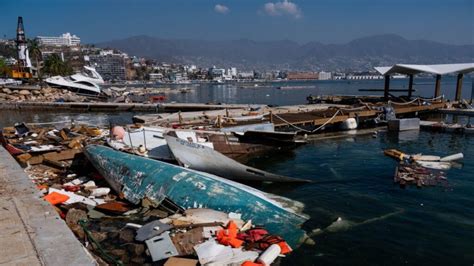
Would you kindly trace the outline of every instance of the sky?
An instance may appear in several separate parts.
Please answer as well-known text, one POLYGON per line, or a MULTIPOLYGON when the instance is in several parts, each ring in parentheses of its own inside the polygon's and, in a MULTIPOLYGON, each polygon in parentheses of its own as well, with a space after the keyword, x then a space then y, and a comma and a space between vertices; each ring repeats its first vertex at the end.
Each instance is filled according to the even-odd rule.
POLYGON ((44 36, 57 36, 65 32, 70 32, 79 36, 83 43, 94 43, 140 35, 147 35, 162 38, 171 38, 213 40, 249 39, 258 41, 271 40, 290 40, 302 43, 313 41, 325 43, 345 43, 357 38, 380 34, 397 34, 410 40, 417 39, 431 40, 451 44, 474 44, 474 0, 468 0, 186 0, 0 0, 0 38, 11 38, 15 36, 17 17, 23 16, 27 37, 44 36))

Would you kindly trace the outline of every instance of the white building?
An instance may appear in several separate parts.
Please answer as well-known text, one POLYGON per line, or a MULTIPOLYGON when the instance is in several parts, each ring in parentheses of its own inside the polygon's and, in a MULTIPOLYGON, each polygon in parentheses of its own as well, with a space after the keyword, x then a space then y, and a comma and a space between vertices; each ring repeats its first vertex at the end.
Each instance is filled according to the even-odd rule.
POLYGON ((228 75, 234 78, 236 78, 238 74, 237 69, 238 68, 232 67, 229 69, 228 70, 228 75))
POLYGON ((318 75, 319 80, 331 80, 332 78, 332 73, 330 72, 326 72, 323 71, 319 72, 319 77, 318 75))
POLYGON ((70 33, 65 33, 58 37, 41 36, 37 36, 36 38, 41 45, 50 46, 79 46, 80 44, 80 38, 75 35, 71 35, 70 33))
POLYGON ((102 50, 98 53, 102 56, 113 55, 114 53, 114 51, 110 49, 111 50, 102 50))
POLYGON ((253 79, 254 77, 254 72, 252 71, 250 72, 240 72, 238 73, 238 77, 241 79, 253 79))

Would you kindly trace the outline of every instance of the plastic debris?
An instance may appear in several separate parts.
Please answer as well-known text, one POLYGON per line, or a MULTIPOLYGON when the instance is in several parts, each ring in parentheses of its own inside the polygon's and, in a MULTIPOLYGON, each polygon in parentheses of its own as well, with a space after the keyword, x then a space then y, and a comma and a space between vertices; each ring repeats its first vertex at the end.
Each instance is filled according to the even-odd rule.
POLYGON ((55 192, 53 192, 49 194, 45 196, 44 195, 44 199, 53 205, 54 205, 66 202, 70 197, 61 193, 55 192))
POLYGON ((169 233, 170 232, 165 232, 159 236, 154 237, 150 239, 145 242, 150 252, 153 261, 157 261, 174 256, 180 255, 179 254, 170 238, 169 233))
POLYGON ((136 234, 135 240, 140 241, 144 241, 153 237, 157 236, 170 229, 173 228, 171 225, 162 223, 158 220, 154 221, 146 224, 137 230, 137 236, 136 234))

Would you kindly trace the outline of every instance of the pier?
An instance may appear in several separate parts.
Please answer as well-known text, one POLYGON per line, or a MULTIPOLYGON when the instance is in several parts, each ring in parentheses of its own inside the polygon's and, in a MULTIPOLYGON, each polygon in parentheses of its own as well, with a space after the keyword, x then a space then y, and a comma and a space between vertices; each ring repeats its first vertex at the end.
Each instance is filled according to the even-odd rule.
MULTIPOLYGON (((308 125, 315 126, 328 125, 342 122, 350 118, 369 119, 374 118, 382 112, 380 111, 369 108, 357 109, 345 109, 341 108, 339 109, 329 109, 325 111, 310 112, 304 113, 284 113, 276 115, 272 115, 270 119, 275 125, 275 127, 283 127, 291 125, 296 126, 304 126, 308 125)), ((445 101, 438 101, 428 105, 417 104, 403 105, 393 105, 394 110, 397 115, 404 115, 413 114, 419 112, 433 111, 445 107, 445 101)))
MULTIPOLYGON (((125 111, 148 112, 163 112, 186 111, 218 110, 221 109, 235 109, 248 108, 249 104, 222 104, 188 103, 169 103, 155 104, 133 103, 114 103, 82 102, 31 102, 27 101, 23 102, 10 102, 4 101, 0 103, 0 109, 19 110, 31 110, 46 111, 51 110, 74 111, 108 112, 111 111, 125 111)), ((259 105, 251 105, 254 106, 261 106, 259 105)))
POLYGON ((87 252, 55 210, 52 205, 42 199, 42 195, 18 164, 2 146, 0 146, 0 218, 0 238, 0 264, 5 265, 97 265, 92 256, 87 252))
POLYGON ((473 117, 474 115, 474 109, 465 109, 451 108, 449 109, 440 109, 439 112, 443 114, 457 115, 462 116, 466 116, 473 117))

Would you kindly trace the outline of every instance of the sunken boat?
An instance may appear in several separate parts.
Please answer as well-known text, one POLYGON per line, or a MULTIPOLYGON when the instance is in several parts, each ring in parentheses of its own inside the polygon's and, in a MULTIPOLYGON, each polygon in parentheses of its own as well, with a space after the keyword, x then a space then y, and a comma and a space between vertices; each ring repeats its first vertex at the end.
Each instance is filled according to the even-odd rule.
MULTIPOLYGON (((275 150, 291 149, 306 142, 304 140, 300 140, 296 133, 282 132, 259 131, 227 132, 180 129, 174 130, 176 137, 208 147, 228 157, 241 163, 245 163, 252 158, 257 157, 275 150)), ((127 151, 141 155, 145 154, 136 151, 141 147, 146 150, 147 157, 160 160, 169 161, 173 159, 172 155, 164 138, 164 134, 171 129, 160 127, 144 127, 124 130, 119 127, 114 127, 112 131, 113 138, 108 139, 108 145, 117 150, 127 151), (121 134, 115 134, 114 131, 121 131, 121 134)))
POLYGON ((169 131, 164 136, 173 155, 178 163, 182 166, 196 170, 205 172, 225 177, 228 179, 239 181, 255 181, 278 182, 309 182, 309 180, 289 177, 275 174, 244 165, 207 146, 201 144, 187 139, 180 138, 176 131, 169 131))
POLYGON ((88 145, 85 149, 85 154, 98 171, 102 174, 114 190, 121 194, 132 203, 138 204, 142 198, 147 197, 157 200, 167 199, 184 208, 209 208, 226 212, 240 213, 244 220, 252 220, 252 224, 263 225, 272 233, 281 235, 291 246, 295 247, 302 243, 307 236, 301 226, 309 217, 301 213, 304 205, 299 202, 275 195, 263 192, 253 188, 224 178, 159 161, 115 150, 108 147, 97 145, 88 145))

